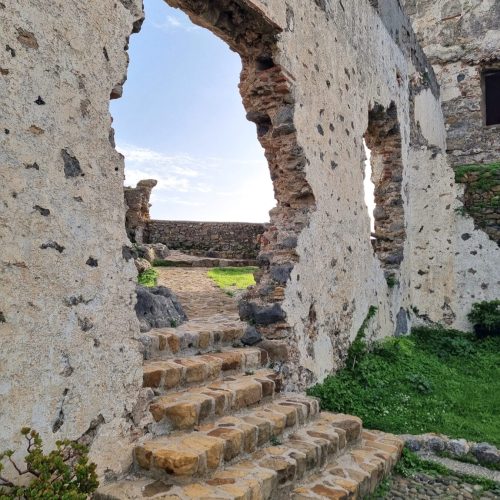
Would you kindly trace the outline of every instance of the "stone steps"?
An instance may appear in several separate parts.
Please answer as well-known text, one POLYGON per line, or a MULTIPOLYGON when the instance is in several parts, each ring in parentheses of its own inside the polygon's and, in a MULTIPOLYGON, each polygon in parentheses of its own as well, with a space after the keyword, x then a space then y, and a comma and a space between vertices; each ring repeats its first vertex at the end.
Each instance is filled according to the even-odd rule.
POLYGON ((159 393, 212 382, 230 374, 243 373, 250 374, 254 371, 266 366, 268 362, 268 356, 266 351, 256 348, 241 348, 215 352, 210 354, 171 359, 162 361, 148 361, 143 364, 143 387, 148 387, 159 393))
POLYGON ((273 370, 260 370, 251 375, 243 375, 228 377, 221 381, 211 383, 203 387, 190 389, 157 397, 150 405, 150 411, 156 424, 153 428, 156 434, 162 434, 174 430, 182 430, 191 429, 204 422, 214 418, 224 416, 254 405, 271 400, 280 388, 280 380, 273 370))
MULTIPOLYGON (((152 498, 167 500, 202 499, 262 500, 349 499, 361 498, 373 492, 384 476, 388 474, 400 455, 403 445, 402 440, 389 434, 362 431, 360 420, 355 417, 322 413, 317 419, 287 437, 283 444, 269 446, 246 455, 243 460, 217 470, 206 479, 194 481, 184 485, 162 480, 132 478, 103 488, 97 498, 101 500, 152 498)), ((208 454, 204 463, 205 471, 210 471, 210 464, 218 468, 223 460, 223 451, 218 449, 208 454)))
POLYGON ((269 358, 279 360, 287 355, 286 342, 282 340, 279 346, 282 351, 268 349, 270 341, 264 341, 260 347, 241 347, 247 325, 239 321, 236 312, 227 311, 227 303, 221 310, 220 290, 209 286, 206 296, 196 297, 189 302, 193 318, 176 328, 164 328, 144 334, 141 339, 144 346, 143 384, 149 405, 149 412, 141 421, 141 428, 134 446, 132 475, 122 480, 102 486, 93 498, 103 500, 161 499, 166 500, 201 499, 212 500, 351 499, 361 498, 374 490, 384 476, 391 470, 402 450, 403 442, 391 435, 363 430, 361 419, 351 416, 319 412, 318 400, 299 394, 281 394, 281 376, 274 371, 266 368, 269 358))
POLYGON ((371 431, 363 431, 360 445, 347 452, 326 467, 321 473, 309 477, 306 482, 297 487, 292 491, 291 498, 295 500, 330 499, 341 499, 362 498, 374 492, 378 485, 390 472, 400 457, 404 444, 400 438, 386 433, 371 431))
POLYGON ((197 432, 185 434, 176 437, 164 436, 149 441, 135 448, 135 460, 138 466, 157 476, 199 476, 218 468, 224 462, 228 462, 242 455, 251 453, 273 440, 283 439, 285 435, 298 430, 303 426, 315 421, 314 429, 318 430, 322 421, 316 423, 315 418, 319 412, 319 405, 316 399, 295 395, 277 397, 271 404, 263 405, 239 415, 222 417, 211 423, 202 425, 196 428, 197 432))
POLYGON ((156 329, 142 335, 141 340, 144 347, 144 359, 165 360, 182 355, 195 355, 201 353, 209 353, 225 347, 231 347, 239 343, 245 332, 246 324, 238 320, 229 320, 221 316, 215 316, 206 321, 200 322, 191 320, 175 328, 168 328, 156 329))

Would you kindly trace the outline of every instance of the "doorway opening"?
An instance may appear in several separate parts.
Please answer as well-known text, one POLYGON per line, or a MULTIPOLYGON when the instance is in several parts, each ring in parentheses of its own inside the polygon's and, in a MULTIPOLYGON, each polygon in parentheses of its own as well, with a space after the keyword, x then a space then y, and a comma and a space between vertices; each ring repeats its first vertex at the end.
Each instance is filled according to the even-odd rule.
MULTIPOLYGON (((315 208, 315 199, 305 175, 306 160, 303 151, 298 143, 294 122, 295 103, 293 90, 294 78, 279 62, 280 56, 277 41, 281 29, 260 10, 250 5, 244 0, 167 0, 168 5, 179 9, 190 17, 195 34, 205 28, 224 42, 241 58, 241 72, 238 85, 247 120, 253 122, 258 140, 264 150, 274 193, 275 206, 270 213, 270 220, 258 239, 259 264, 260 268, 256 285, 246 296, 244 314, 240 309, 240 317, 248 321, 263 333, 272 332, 274 328, 286 329, 285 316, 279 305, 284 299, 284 287, 296 262, 299 258, 296 249, 299 234, 308 226, 310 217, 315 208), (272 304, 273 315, 261 314, 261 310, 266 310, 272 304)), ((146 217, 138 221, 142 228, 135 234, 141 234, 145 237, 142 243, 149 243, 151 234, 158 233, 155 221, 146 217)), ((176 162, 174 173, 197 179, 189 165, 176 162)), ((179 202, 185 202, 187 198, 183 190, 188 182, 173 178, 170 183, 179 187, 179 202)), ((215 128, 217 133, 223 133, 212 123, 190 138, 193 143, 198 137, 215 128)), ((164 78, 158 88, 158 93, 169 93, 169 78, 164 78)), ((173 121, 176 134, 182 123, 178 118, 165 114, 165 120, 173 121)), ((145 162, 156 159, 144 154, 140 147, 135 156, 145 162)), ((201 239, 205 241, 218 238, 217 234, 207 234, 200 230, 201 239)), ((172 74, 183 65, 190 61, 180 61, 175 68, 169 68, 172 74)), ((146 9, 156 1, 156 5, 161 4, 161 0, 147 0, 146 9)), ((220 176, 215 172, 213 178, 222 183, 220 176)), ((169 26, 176 25, 177 21, 167 20, 169 26)), ((234 213, 233 207, 228 207, 227 215, 234 213)), ((140 117, 143 106, 133 115, 140 117)), ((156 200, 153 195, 153 218, 156 200)), ((241 165, 234 165, 234 169, 242 169, 241 165)), ((168 246, 169 242, 167 237, 163 242, 168 246)), ((198 79, 207 80, 203 74, 198 79)), ((118 145, 121 139, 117 132, 118 145)), ((125 97, 129 89, 125 86, 125 97)), ((151 106, 158 106, 154 100, 151 106)))

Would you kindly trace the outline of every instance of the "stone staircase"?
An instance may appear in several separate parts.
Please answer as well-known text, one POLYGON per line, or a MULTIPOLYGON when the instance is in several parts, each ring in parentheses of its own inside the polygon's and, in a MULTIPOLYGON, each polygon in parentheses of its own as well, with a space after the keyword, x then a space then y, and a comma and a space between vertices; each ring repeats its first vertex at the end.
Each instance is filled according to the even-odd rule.
MULTIPOLYGON (((144 336, 145 352, 143 385, 155 393, 149 407, 148 433, 135 446, 133 471, 123 480, 103 485, 95 495, 95 499, 236 499, 240 500, 277 499, 361 498, 373 491, 399 458, 403 444, 399 438, 388 434, 363 430, 361 419, 351 416, 320 412, 317 400, 300 394, 282 393, 280 375, 270 368, 267 351, 254 347, 237 347, 246 326, 232 317, 226 320, 219 310, 215 315, 194 319, 179 327, 154 331, 144 336)), ((222 293, 216 288, 213 293, 222 293)))

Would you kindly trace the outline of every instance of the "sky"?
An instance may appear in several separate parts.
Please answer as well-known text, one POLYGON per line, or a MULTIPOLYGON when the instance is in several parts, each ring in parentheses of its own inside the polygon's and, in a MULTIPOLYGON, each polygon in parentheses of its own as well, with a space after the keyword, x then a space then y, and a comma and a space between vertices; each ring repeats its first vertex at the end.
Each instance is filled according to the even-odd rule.
POLYGON ((139 34, 133 35, 130 40, 128 77, 122 98, 110 102, 117 149, 125 155, 125 185, 134 186, 140 179, 153 178, 159 180, 151 198, 151 216, 155 219, 182 220, 268 222, 268 211, 275 206, 272 184, 264 152, 257 139, 255 125, 247 121, 238 88, 241 63, 239 56, 230 50, 227 44, 207 30, 195 26, 183 12, 170 7, 161 0, 145 0, 146 19, 139 34))

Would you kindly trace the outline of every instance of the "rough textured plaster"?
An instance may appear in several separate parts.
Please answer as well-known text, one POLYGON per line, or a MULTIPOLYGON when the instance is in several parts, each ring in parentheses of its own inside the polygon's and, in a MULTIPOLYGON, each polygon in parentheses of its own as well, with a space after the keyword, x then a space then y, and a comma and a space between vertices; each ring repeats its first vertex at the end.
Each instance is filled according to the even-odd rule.
MULTIPOLYGON (((130 425, 125 417, 132 410, 142 379, 141 359, 135 339, 140 330, 133 310, 135 272, 133 262, 123 259, 122 247, 128 244, 124 230, 123 160, 109 141, 111 120, 108 109, 111 89, 122 79, 126 69, 127 55, 123 50, 132 28, 133 16, 120 2, 3 0, 0 5, 0 66, 9 72, 0 77, 0 236, 2 244, 0 263, 0 308, 6 320, 0 324, 0 449, 17 446, 21 440, 19 429, 27 424, 40 430, 48 448, 60 437, 79 438, 101 414, 105 421, 98 429, 91 451, 100 463, 117 470, 130 462, 130 452, 126 447, 130 425), (73 176, 77 170, 64 169, 64 152, 77 159, 82 173, 73 176), (18 36, 21 29, 31 34, 36 43, 23 44, 18 36), (46 216, 33 208, 37 205, 51 212, 46 216), (89 256, 98 261, 96 266, 86 265, 89 256), (45 104, 35 104, 40 95, 45 104)), ((130 4, 141 10, 139 1, 130 4)))

